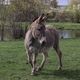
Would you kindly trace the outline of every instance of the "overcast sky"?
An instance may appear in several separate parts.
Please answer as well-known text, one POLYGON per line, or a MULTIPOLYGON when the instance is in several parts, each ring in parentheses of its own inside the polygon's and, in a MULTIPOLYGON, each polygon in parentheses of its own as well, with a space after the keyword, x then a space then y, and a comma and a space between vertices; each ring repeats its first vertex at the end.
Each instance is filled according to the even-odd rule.
POLYGON ((68 5, 69 0, 57 0, 59 5, 68 5))

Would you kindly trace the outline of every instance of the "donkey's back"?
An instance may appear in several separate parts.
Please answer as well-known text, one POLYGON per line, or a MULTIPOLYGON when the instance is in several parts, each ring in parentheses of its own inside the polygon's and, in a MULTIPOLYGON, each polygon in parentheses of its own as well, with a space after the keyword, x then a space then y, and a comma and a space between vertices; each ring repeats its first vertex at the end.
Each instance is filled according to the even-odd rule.
POLYGON ((53 47, 58 46, 59 40, 59 35, 57 30, 53 28, 46 28, 45 32, 46 40, 46 46, 49 47, 53 47))

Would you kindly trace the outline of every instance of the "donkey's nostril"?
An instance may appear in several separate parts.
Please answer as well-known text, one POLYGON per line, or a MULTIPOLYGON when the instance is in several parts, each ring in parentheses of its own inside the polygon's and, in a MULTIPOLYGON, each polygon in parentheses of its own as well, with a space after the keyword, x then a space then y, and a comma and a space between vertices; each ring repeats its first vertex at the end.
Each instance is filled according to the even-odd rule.
POLYGON ((45 46, 46 42, 44 40, 41 45, 41 46, 45 46))

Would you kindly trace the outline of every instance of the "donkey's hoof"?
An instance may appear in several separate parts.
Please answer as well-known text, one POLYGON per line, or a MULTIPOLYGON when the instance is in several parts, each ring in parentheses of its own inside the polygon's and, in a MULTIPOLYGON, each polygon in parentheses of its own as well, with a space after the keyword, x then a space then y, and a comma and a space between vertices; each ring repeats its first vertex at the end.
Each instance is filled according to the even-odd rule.
POLYGON ((26 62, 26 64, 29 64, 29 62, 26 62))
POLYGON ((29 75, 33 76, 36 75, 32 73, 29 75))
POLYGON ((36 71, 35 73, 31 73, 31 76, 35 76, 38 75, 36 71))
POLYGON ((37 75, 35 73, 31 73, 32 76, 37 75))
POLYGON ((36 72, 42 71, 40 70, 43 68, 39 67, 37 69, 36 67, 36 72))
POLYGON ((62 70, 62 67, 58 67, 58 70, 62 70))
POLYGON ((32 71, 31 74, 33 76, 37 75, 36 69, 35 71, 32 71))

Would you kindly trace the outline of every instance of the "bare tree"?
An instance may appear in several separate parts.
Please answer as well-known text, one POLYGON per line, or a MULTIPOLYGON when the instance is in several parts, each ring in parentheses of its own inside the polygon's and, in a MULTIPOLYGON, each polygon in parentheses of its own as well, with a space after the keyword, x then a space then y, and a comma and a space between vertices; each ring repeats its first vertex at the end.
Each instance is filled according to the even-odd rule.
POLYGON ((57 8, 57 0, 51 0, 50 2, 50 6, 53 8, 57 8))

